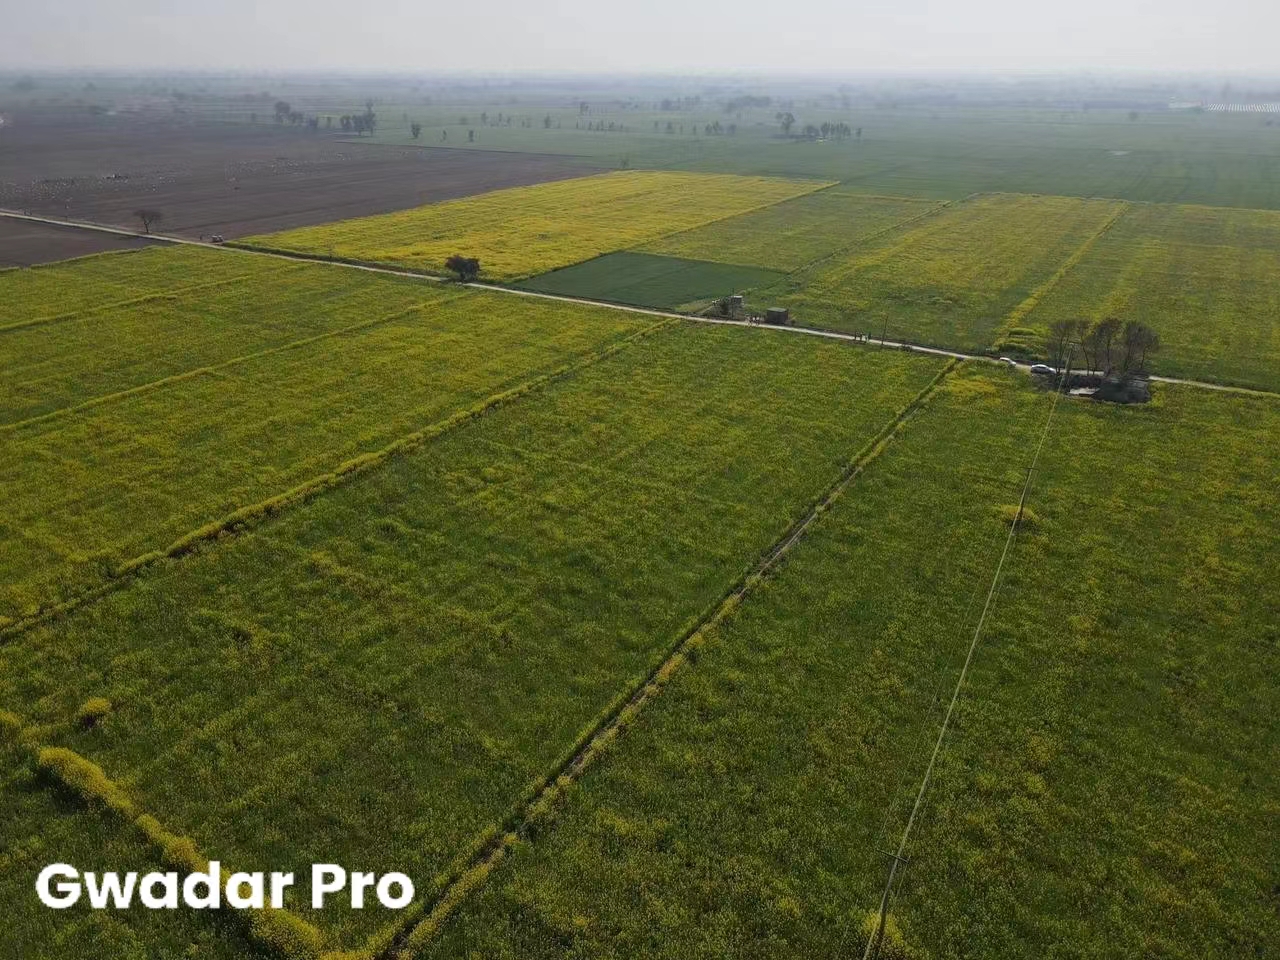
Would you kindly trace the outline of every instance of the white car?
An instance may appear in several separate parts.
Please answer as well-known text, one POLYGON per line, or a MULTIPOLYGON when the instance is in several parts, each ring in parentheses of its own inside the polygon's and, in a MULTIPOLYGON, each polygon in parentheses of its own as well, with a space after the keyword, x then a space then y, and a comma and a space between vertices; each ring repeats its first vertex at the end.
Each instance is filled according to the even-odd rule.
POLYGON ((1030 367, 1030 371, 1033 375, 1054 376, 1058 373, 1053 367, 1038 362, 1030 367))
POLYGON ((1005 364, 1012 368, 1016 368, 1017 364, 1016 361, 1008 357, 1002 356, 998 358, 998 362, 1005 364))

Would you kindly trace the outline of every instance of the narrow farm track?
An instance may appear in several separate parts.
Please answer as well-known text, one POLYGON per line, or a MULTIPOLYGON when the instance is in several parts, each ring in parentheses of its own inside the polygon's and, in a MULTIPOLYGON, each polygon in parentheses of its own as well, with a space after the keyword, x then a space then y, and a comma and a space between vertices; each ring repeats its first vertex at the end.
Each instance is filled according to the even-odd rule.
POLYGON ((379 960, 407 960, 433 939, 466 898, 483 883, 517 843, 552 812, 569 787, 578 781, 648 704, 659 695, 672 678, 693 657, 708 633, 729 617, 832 506, 939 389, 960 360, 950 362, 865 445, 852 458, 838 478, 811 503, 810 508, 768 547, 748 573, 733 584, 707 614, 676 642, 642 680, 628 692, 579 740, 579 745, 561 765, 542 778, 542 785, 506 820, 427 905, 420 918, 413 921, 378 955, 379 960))
MULTIPOLYGON (((764 326, 742 321, 697 316, 586 298, 544 293, 488 283, 474 282, 464 285, 470 288, 520 296, 600 307, 657 317, 733 326, 748 327, 820 337, 896 349, 911 350, 927 354, 990 363, 1001 362, 989 356, 872 337, 866 340, 852 334, 803 326, 764 326)), ((143 234, 107 225, 36 216, 13 211, 0 210, 0 217, 99 231, 130 237, 147 237, 157 242, 204 247, 232 253, 325 264, 350 269, 435 283, 453 283, 447 279, 417 272, 378 265, 334 260, 305 254, 240 245, 220 245, 171 235, 143 234)), ((1280 392, 1241 387, 1189 379, 1152 375, 1151 381, 1255 396, 1280 397, 1280 392)), ((1015 364, 1020 369, 1029 370, 1030 364, 1015 364)), ((933 209, 926 216, 939 212, 933 209)))

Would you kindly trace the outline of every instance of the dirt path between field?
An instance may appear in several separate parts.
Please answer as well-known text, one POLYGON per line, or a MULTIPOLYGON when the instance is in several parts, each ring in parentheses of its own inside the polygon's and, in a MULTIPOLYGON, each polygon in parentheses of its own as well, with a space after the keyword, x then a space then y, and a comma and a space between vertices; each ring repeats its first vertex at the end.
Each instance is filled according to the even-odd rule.
MULTIPOLYGON (((578 297, 546 293, 481 282, 471 282, 461 286, 520 296, 600 307, 657 317, 682 319, 694 322, 742 327, 812 336, 940 356, 995 364, 1005 362, 990 356, 858 335, 811 327, 761 324, 748 321, 705 317, 578 297)), ((0 209, 0 217, 64 227, 72 227, 161 243, 193 245, 225 252, 309 262, 436 283, 456 283, 450 280, 406 269, 334 260, 306 254, 255 248, 243 245, 227 246, 165 234, 147 234, 102 224, 59 219, 0 209)), ((1180 378, 1152 375, 1150 381, 1263 397, 1280 397, 1280 392, 1180 378)), ((1015 368, 1029 372, 1031 363, 1012 363, 1015 368)))

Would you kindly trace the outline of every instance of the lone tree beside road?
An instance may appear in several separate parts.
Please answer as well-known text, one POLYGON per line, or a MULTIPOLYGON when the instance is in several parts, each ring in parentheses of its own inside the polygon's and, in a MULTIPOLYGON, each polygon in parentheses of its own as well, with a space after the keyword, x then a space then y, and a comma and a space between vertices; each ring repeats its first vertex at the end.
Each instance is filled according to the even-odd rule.
POLYGON ((455 254, 447 259, 445 265, 448 269, 456 274, 459 281, 464 283, 474 281, 478 276, 480 269, 480 262, 478 258, 470 258, 455 254))
POLYGON ((135 211, 133 215, 141 221, 145 233, 150 234, 152 225, 162 220, 163 216, 161 212, 157 210, 143 208, 135 211))

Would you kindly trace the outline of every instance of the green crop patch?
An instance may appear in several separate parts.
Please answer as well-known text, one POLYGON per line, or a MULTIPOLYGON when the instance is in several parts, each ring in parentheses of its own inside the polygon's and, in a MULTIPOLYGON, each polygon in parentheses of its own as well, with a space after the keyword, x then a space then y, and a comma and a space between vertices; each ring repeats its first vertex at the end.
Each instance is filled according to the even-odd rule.
POLYGON ((1055 320, 1114 317, 1146 323, 1159 334, 1163 345, 1150 364, 1154 373, 1228 383, 1275 391, 1280 389, 1280 212, 1201 207, 1144 205, 1132 207, 1028 317, 1024 325, 1044 333, 1055 320))
POLYGON ((152 305, 122 309, 79 325, 73 320, 19 331, 31 360, 31 375, 48 393, 15 394, 26 399, 58 395, 65 404, 89 383, 96 390, 149 382, 62 414, 0 428, 6 455, 0 463, 6 510, 0 521, 0 618, 24 618, 103 583, 136 558, 164 549, 184 535, 291 489, 605 346, 651 326, 654 319, 569 304, 446 288, 436 284, 369 277, 329 266, 284 271, 271 291, 259 291, 262 311, 240 305, 253 288, 194 297, 176 313, 152 305))
POLYGON ((967 350, 989 349, 1015 307, 1054 278, 1056 269, 1099 234, 1124 207, 1117 202, 1054 197, 996 195, 976 198, 792 275, 765 293, 773 301, 790 308, 797 323, 967 350))
POLYGON ((0 271, 0 288, 5 292, 0 301, 0 337, 11 328, 71 316, 88 316, 115 303, 126 303, 161 295, 174 295, 247 277, 266 277, 290 266, 286 262, 227 255, 192 246, 168 247, 155 246, 136 251, 102 254, 29 268, 0 271))
MULTIPOLYGON (((406 871, 425 895, 435 876, 472 851, 573 748, 580 735, 707 612, 941 368, 939 359, 875 352, 815 339, 677 323, 600 361, 229 539, 142 572, 128 588, 0 645, 0 704, 20 704, 47 746, 71 748, 98 765, 168 831, 193 838, 202 855, 246 869, 284 870, 319 861, 406 871), (91 727, 78 718, 91 696, 109 700, 111 711, 91 727)), ((309 914, 335 945, 355 946, 400 916, 376 909, 309 914)))
MULTIPOLYGON (((1274 585, 1280 569, 1270 534, 1280 523, 1269 438, 1280 428, 1280 403, 1166 386, 1144 410, 1060 401, 1030 492, 1034 520, 1019 532, 911 844, 892 904, 893 956, 956 957, 983 943, 983 954, 1003 957, 1153 955, 1191 959, 1266 954, 1280 939, 1273 904, 1277 770, 1273 720, 1280 705, 1274 585)), ((1005 541, 1028 463, 1052 401, 1011 373, 962 368, 808 534, 567 795, 556 813, 513 851, 420 956, 551 957, 860 956, 885 881, 886 852, 897 845, 1005 541)))
MULTIPOLYGON (((455 293, 421 281, 382 276, 354 277, 350 270, 264 257, 186 248, 167 248, 135 255, 146 260, 138 284, 154 291, 120 301, 119 291, 99 277, 101 256, 42 270, 0 274, 0 294, 22 298, 27 273, 57 273, 59 286, 26 304, 28 323, 0 331, 0 363, 9 375, 0 386, 0 428, 153 385, 160 381, 365 324, 409 308, 448 299, 455 293), (97 301, 60 315, 46 312, 57 309, 54 295, 67 288, 97 295, 97 301)), ((134 265, 131 258, 108 255, 107 262, 134 265)))
POLYGON ((775 270, 792 271, 857 244, 902 223, 938 210, 938 203, 917 199, 864 196, 836 188, 831 188, 664 238, 638 248, 643 252, 762 267, 775 270))
POLYGON ((748 289, 760 287, 781 279, 782 273, 760 268, 631 252, 619 252, 539 276, 518 284, 522 288, 559 295, 589 298, 663 309, 673 309, 701 304, 748 289))

